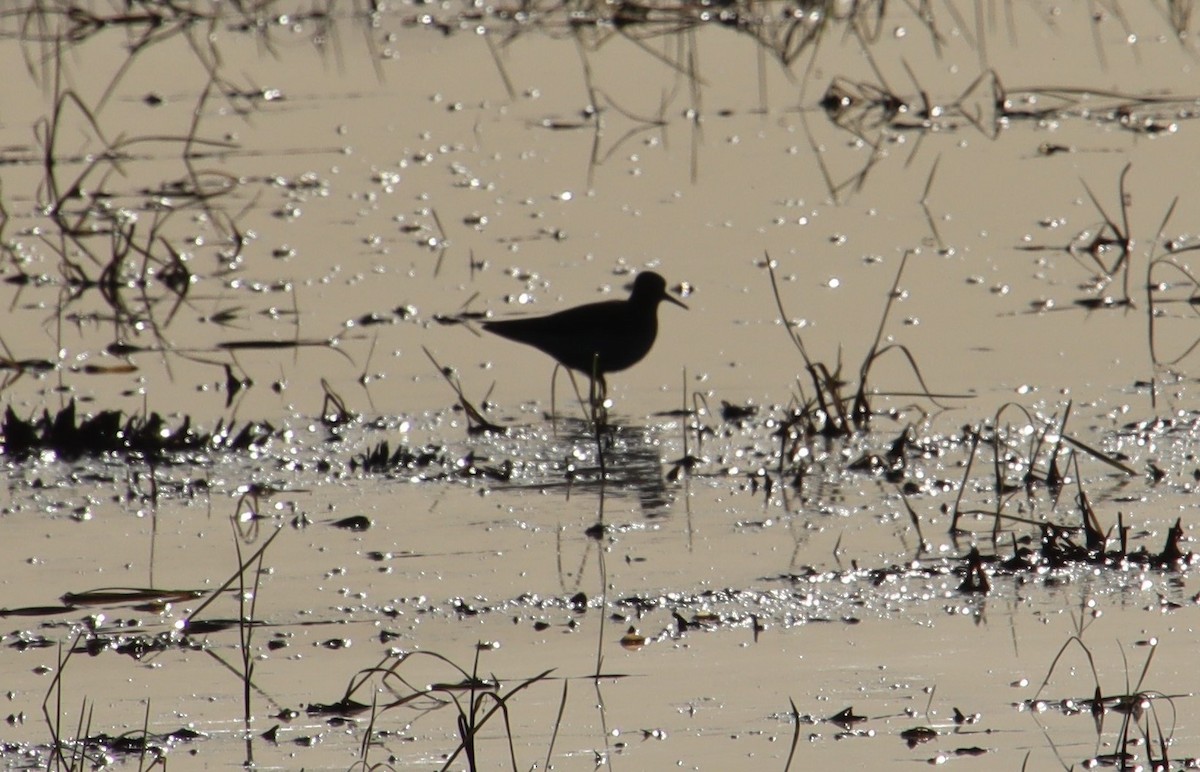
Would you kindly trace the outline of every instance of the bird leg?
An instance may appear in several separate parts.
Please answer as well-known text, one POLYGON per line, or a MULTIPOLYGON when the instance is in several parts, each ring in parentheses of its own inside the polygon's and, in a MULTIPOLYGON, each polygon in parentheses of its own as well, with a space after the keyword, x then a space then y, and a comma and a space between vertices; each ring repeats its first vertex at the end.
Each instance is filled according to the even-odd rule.
POLYGON ((605 405, 607 398, 607 383, 603 374, 599 369, 599 354, 594 355, 592 373, 589 380, 589 406, 592 419, 597 428, 607 426, 607 409, 605 405))

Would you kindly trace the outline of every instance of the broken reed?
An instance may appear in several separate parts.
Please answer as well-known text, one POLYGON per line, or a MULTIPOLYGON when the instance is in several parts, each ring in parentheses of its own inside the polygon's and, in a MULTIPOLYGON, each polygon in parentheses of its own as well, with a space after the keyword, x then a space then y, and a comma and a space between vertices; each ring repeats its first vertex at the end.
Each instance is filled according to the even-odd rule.
MULTIPOLYGON (((104 643, 103 631, 92 627, 77 630, 70 646, 65 651, 60 640, 54 676, 43 698, 42 713, 50 735, 45 766, 49 769, 74 771, 107 766, 111 755, 138 757, 140 768, 164 763, 169 747, 179 742, 195 740, 203 735, 183 728, 162 736, 149 731, 150 704, 147 700, 140 730, 114 735, 93 732, 95 702, 83 696, 75 729, 70 734, 65 726, 64 692, 68 667, 74 655, 83 652, 97 657, 108 649, 121 650, 104 643)), ((255 614, 265 553, 282 531, 279 526, 250 557, 243 561, 235 514, 231 519, 239 561, 238 569, 220 586, 209 594, 183 622, 151 643, 130 642, 125 651, 139 660, 149 653, 172 647, 198 649, 189 639, 189 635, 206 634, 229 628, 220 621, 210 625, 200 619, 204 611, 236 583, 238 587, 239 616, 237 622, 241 663, 239 674, 243 692, 243 717, 247 731, 247 764, 253 764, 249 728, 252 717, 250 697, 253 684, 254 657, 252 647, 252 633, 258 623, 255 614), (245 574, 254 571, 253 581, 247 583, 245 574)), ((188 590, 157 590, 149 588, 111 588, 63 595, 64 611, 83 605, 135 604, 181 602, 201 596, 201 592, 188 590)), ((9 609, 5 614, 28 613, 44 614, 52 609, 9 609)))
POLYGON ((889 392, 878 390, 871 385, 871 370, 885 356, 894 352, 902 356, 915 376, 921 388, 919 395, 940 406, 938 399, 957 395, 937 395, 929 389, 912 352, 903 344, 882 344, 892 306, 899 293, 899 285, 909 258, 913 253, 909 249, 902 257, 890 290, 885 299, 875 337, 865 353, 858 370, 856 385, 843 378, 841 356, 833 367, 811 357, 799 333, 785 310, 775 270, 775 263, 767 254, 765 260, 781 324, 793 345, 801 355, 805 375, 797 379, 798 394, 789 413, 780 419, 781 427, 778 433, 783 444, 781 459, 794 458, 797 450, 817 436, 828 438, 845 437, 869 430, 874 413, 871 402, 876 396, 888 396, 889 392), (810 396, 804 384, 805 376, 813 390, 810 396))
MULTIPOLYGON (((1076 618, 1077 630, 1060 648, 1052 659, 1045 676, 1035 695, 1023 703, 1032 716, 1044 710, 1055 710, 1064 715, 1090 714, 1094 722, 1099 746, 1113 749, 1087 760, 1086 766, 1111 766, 1123 769, 1141 767, 1138 756, 1144 752, 1146 769, 1172 769, 1170 754, 1178 711, 1174 700, 1185 695, 1164 693, 1144 686, 1159 644, 1153 641, 1136 681, 1131 683, 1129 665, 1123 648, 1120 652, 1125 666, 1125 682, 1123 690, 1106 694, 1102 687, 1093 651, 1083 640, 1090 616, 1085 612, 1076 618), (1081 649, 1092 677, 1093 692, 1090 698, 1072 696, 1053 700, 1042 697, 1064 657, 1071 648, 1081 649), (1109 713, 1120 715, 1120 724, 1113 741, 1104 741, 1104 727, 1109 713), (1160 702, 1170 707, 1167 722, 1160 714, 1160 702)), ((1190 766, 1184 759, 1175 763, 1190 766)))
MULTIPOLYGON (((503 720, 502 734, 506 741, 509 762, 514 771, 523 768, 518 765, 510 717, 511 703, 519 693, 548 678, 553 671, 549 669, 504 688, 499 679, 482 677, 479 672, 480 655, 490 647, 481 642, 475 649, 475 655, 470 671, 464 669, 447 656, 431 651, 413 651, 387 655, 374 666, 354 673, 340 698, 330 703, 311 702, 306 710, 310 716, 355 716, 369 711, 371 727, 376 726, 384 714, 405 707, 428 712, 430 704, 439 709, 454 705, 454 717, 458 743, 447 755, 443 770, 449 770, 461 756, 468 770, 481 769, 479 735, 494 721, 503 720), (425 685, 417 686, 405 674, 419 657, 448 666, 451 679, 432 681, 420 674, 425 685), (371 693, 370 704, 356 698, 365 689, 371 693), (390 693, 394 698, 381 704, 378 697, 381 692, 390 693)), ((566 696, 565 686, 547 755, 549 759, 562 719, 566 696)), ((364 743, 359 763, 365 763, 367 747, 364 743)))

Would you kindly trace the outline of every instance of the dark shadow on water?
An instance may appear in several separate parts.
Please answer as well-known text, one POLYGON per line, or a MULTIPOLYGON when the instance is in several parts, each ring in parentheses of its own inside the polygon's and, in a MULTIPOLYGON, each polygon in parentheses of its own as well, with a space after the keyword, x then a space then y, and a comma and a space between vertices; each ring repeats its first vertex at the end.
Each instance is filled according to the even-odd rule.
POLYGON ((642 513, 647 517, 658 517, 668 514, 673 499, 666 485, 656 427, 626 424, 616 420, 610 420, 602 435, 604 454, 604 480, 596 453, 595 435, 589 423, 581 418, 559 419, 555 445, 566 452, 565 458, 559 463, 546 467, 544 478, 540 480, 528 478, 513 487, 543 490, 563 489, 568 496, 580 493, 617 498, 637 497, 642 513))

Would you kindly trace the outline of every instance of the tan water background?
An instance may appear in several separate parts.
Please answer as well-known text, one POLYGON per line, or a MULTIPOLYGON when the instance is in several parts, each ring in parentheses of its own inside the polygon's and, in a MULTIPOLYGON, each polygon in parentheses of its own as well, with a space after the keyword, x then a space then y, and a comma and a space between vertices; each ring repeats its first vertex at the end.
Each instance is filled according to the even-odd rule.
POLYGON ((279 2, 256 12, 202 3, 193 17, 138 3, 6 10, 2 18, 3 112, 0 116, 4 403, 22 421, 63 410, 163 415, 169 427, 270 424, 269 438, 246 451, 219 447, 162 459, 127 453, 5 455, 0 660, 9 721, 0 730, 7 765, 141 764, 164 753, 170 767, 440 769, 460 746, 459 710, 471 713, 465 674, 496 680, 504 708, 475 737, 478 769, 788 769, 897 768, 930 761, 979 770, 1066 769, 1125 750, 1142 764, 1167 752, 1173 769, 1200 755, 1195 568, 1090 561, 1012 571, 991 562, 988 593, 960 591, 969 549, 1000 559, 1039 545, 1039 522, 1079 526, 1078 492, 1084 489, 1103 531, 1157 555, 1179 517, 1188 549, 1196 515, 1196 283, 1199 57, 1189 3, 1030 3, 912 4, 391 5, 331 4, 327 13, 279 2), (612 375, 602 483, 595 435, 561 374, 551 422, 552 359, 480 331, 477 320, 624 297, 635 273, 659 271, 690 310, 663 305, 656 347, 637 367, 612 375), (854 385, 882 322, 884 355, 870 368, 871 428, 780 455, 779 429, 815 392, 798 347, 854 385), (1005 494, 1003 527, 979 513, 951 537, 949 512, 997 509, 991 450, 970 457, 970 434, 1005 436, 1007 479, 1029 472, 1028 440, 1048 431, 1051 446, 1070 410, 1058 463, 1072 482, 1005 494), (197 592, 165 605, 63 603, 63 594, 116 587, 197 592), (309 707, 339 701, 354 677, 381 664, 354 697, 364 709, 334 718, 309 707), (361 461, 383 441, 425 460, 364 471, 361 461), (905 432, 911 441, 903 471, 869 467, 905 432), (508 432, 472 433, 464 400, 508 432), (146 755, 118 751, 112 737, 153 735, 146 755), (241 586, 221 587, 280 528, 241 586), (186 633, 186 619, 225 621, 209 633, 186 633), (848 727, 827 720, 847 707, 865 719, 848 727), (725 421, 722 401, 756 412, 725 421), (918 744, 900 734, 919 726, 933 731, 918 744), (359 515, 365 530, 333 526, 359 515))

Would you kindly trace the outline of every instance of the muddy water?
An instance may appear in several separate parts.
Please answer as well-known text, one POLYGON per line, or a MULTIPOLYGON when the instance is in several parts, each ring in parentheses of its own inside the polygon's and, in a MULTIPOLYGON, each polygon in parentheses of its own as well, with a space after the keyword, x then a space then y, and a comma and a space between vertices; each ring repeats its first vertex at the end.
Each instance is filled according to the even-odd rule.
MULTIPOLYGON (((989 567, 989 592, 962 592, 964 555, 1039 548, 1037 522, 1077 526, 1081 485, 1103 530, 1128 527, 1128 551, 1160 552, 1177 517, 1189 548, 1196 465, 1191 254, 1200 202, 1192 193, 1196 100, 1194 34, 1152 7, 1115 16, 1032 4, 974 17, 974 8, 836 18, 788 67, 749 34, 669 7, 621 27, 536 8, 527 19, 451 6, 400 6, 374 16, 223 18, 151 29, 135 15, 73 30, 57 15, 6 17, 3 138, 5 402, 22 420, 76 402, 81 413, 163 414, 170 427, 269 424, 272 438, 248 450, 204 449, 148 461, 136 454, 6 456, 3 589, 7 764, 47 763, 52 740, 151 731, 174 765, 348 768, 363 757, 399 768, 440 768, 460 744, 455 701, 469 711, 465 675, 499 679, 508 715, 486 719, 475 740, 479 768, 518 768, 783 769, 797 737, 791 768, 891 766, 954 758, 980 769, 1066 768, 1125 749, 1144 763, 1167 737, 1174 763, 1200 754, 1194 723, 1195 569, 1068 563, 989 567), (612 431, 598 443, 563 377, 551 423, 552 363, 541 353, 480 333, 473 314, 541 313, 623 295, 638 270, 660 271, 691 308, 661 307, 657 346, 642 364, 610 378, 612 431), (849 439, 808 438, 780 459, 779 425, 815 392, 783 317, 816 361, 852 383, 882 324, 884 353, 871 369, 873 429, 849 439), (972 452, 967 425, 1008 437, 1008 483, 1021 481, 1032 438, 1067 415, 1066 488, 1009 493, 996 540, 993 451, 972 452), (62 595, 115 586, 220 593, 158 607, 109 599, 66 607, 62 595), (440 369, 507 434, 478 435, 440 369), (853 463, 885 453, 908 426, 913 440, 901 470, 853 463), (248 730, 238 617, 253 618, 248 730), (363 470, 362 459, 381 443, 412 452, 406 463, 363 470), (376 665, 352 698, 367 708, 340 717, 307 709, 334 702, 376 665), (279 528, 243 592, 225 582, 279 528), (1139 723, 1123 728, 1117 697, 1143 693, 1139 723), (722 420, 721 401, 758 408, 746 419, 722 420), (891 92, 911 106, 897 115, 869 100, 891 92), (848 101, 836 115, 820 104, 833 83, 848 101), (922 726, 937 733, 911 748, 900 733, 922 726), (1128 275, 1111 243, 1131 241, 1128 275), (846 707, 865 721, 828 722, 846 707), (1109 710, 1094 721, 1097 684, 1109 710), (968 513, 949 536, 954 506, 968 513), (366 517, 365 531, 335 524, 366 517)), ((773 6, 764 36, 794 42, 773 6)), ((109 744, 87 746, 92 757, 130 758, 109 744)))

